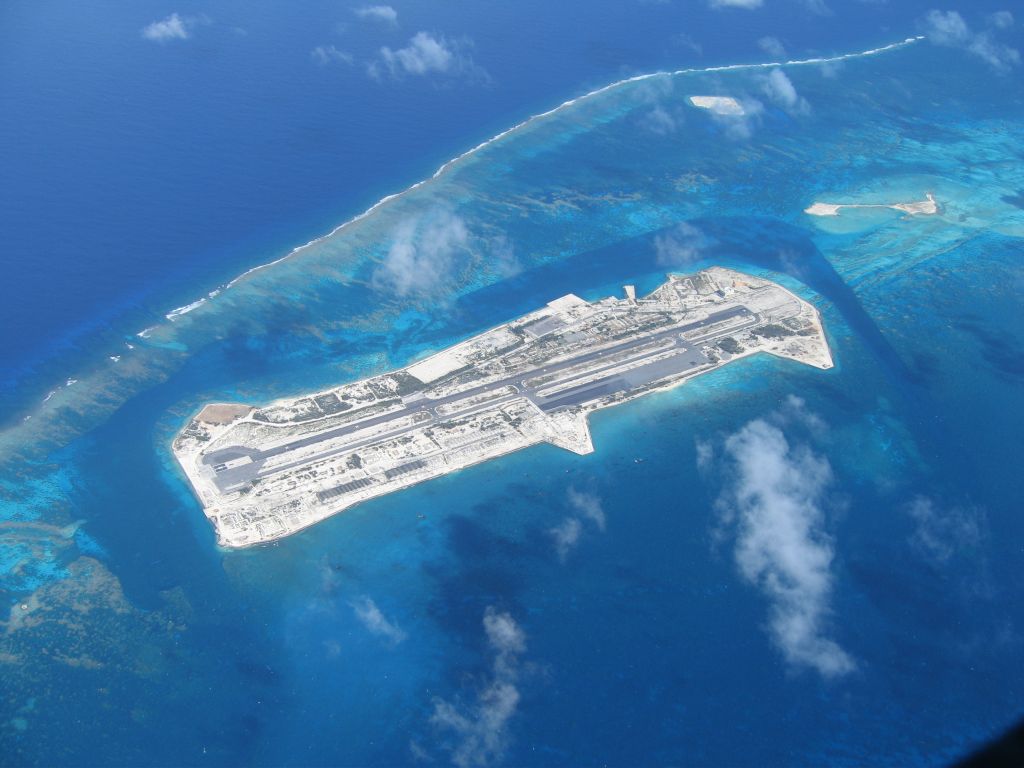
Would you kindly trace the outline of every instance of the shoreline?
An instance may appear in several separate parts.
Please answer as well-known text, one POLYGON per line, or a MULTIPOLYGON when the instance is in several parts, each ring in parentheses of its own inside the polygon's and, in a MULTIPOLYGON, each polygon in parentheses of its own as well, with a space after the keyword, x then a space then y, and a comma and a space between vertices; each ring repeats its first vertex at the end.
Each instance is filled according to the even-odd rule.
POLYGON ((640 299, 628 285, 623 299, 610 296, 589 303, 569 294, 403 368, 259 406, 241 403, 209 402, 179 430, 170 447, 223 548, 244 548, 283 538, 360 503, 544 442, 583 456, 594 451, 588 418, 592 412, 677 386, 740 359, 763 352, 828 371, 834 364, 818 309, 778 283, 721 267, 711 267, 691 275, 669 274, 665 283, 640 299), (633 331, 623 334, 607 325, 610 317, 633 331), (660 319, 652 325, 647 318, 656 309, 660 319))
MULTIPOLYGON (((618 80, 563 102, 546 111, 534 114, 446 161, 431 175, 397 192, 385 196, 364 211, 346 220, 326 233, 295 247, 277 259, 251 267, 230 280, 215 287, 200 298, 177 307, 164 314, 164 320, 145 327, 130 336, 147 342, 154 333, 158 333, 185 315, 210 304, 217 297, 254 274, 281 263, 311 247, 325 241, 347 228, 367 218, 388 203, 409 194, 443 175, 454 166, 491 145, 528 126, 565 110, 579 103, 623 86, 660 77, 671 77, 693 74, 819 65, 869 57, 910 46, 924 39, 920 34, 871 49, 828 56, 782 61, 762 62, 694 67, 645 73, 618 80)), ((44 405, 54 406, 48 397, 14 423, 22 423, 41 412, 44 405)), ((124 352, 113 354, 108 350, 104 352, 108 365, 115 364, 114 355, 120 359, 124 352)), ((127 352, 136 347, 126 340, 127 352)))
POLYGON ((889 209, 905 213, 907 216, 924 215, 935 215, 939 213, 939 206, 932 192, 927 192, 925 200, 901 203, 860 203, 838 204, 815 202, 804 210, 805 214, 818 217, 838 217, 843 209, 889 209))
POLYGON ((328 239, 347 228, 367 218, 384 205, 422 187, 431 181, 440 177, 455 165, 510 135, 536 122, 556 114, 576 104, 612 90, 634 83, 660 77, 673 77, 681 75, 793 66, 803 66, 831 63, 876 55, 908 46, 923 40, 925 36, 917 35, 880 47, 832 56, 789 60, 781 62, 763 62, 695 67, 672 70, 664 70, 623 78, 563 102, 548 110, 534 114, 446 161, 430 176, 414 183, 402 190, 385 196, 365 210, 338 225, 328 232, 293 248, 281 257, 250 268, 213 290, 205 297, 172 310, 166 314, 167 320, 172 320, 193 310, 244 280, 248 276, 283 262, 304 250, 328 239))

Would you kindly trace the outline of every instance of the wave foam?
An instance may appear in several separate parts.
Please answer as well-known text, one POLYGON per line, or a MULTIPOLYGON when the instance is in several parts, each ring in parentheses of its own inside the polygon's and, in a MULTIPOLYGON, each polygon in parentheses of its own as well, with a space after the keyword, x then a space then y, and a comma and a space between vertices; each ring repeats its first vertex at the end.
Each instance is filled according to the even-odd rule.
POLYGON ((400 192, 383 197, 368 209, 337 226, 328 233, 294 248, 287 254, 275 260, 250 268, 223 286, 223 290, 229 289, 252 273, 271 267, 361 221, 389 202, 411 193, 430 181, 438 178, 458 163, 527 126, 552 116, 581 102, 622 86, 658 77, 741 70, 836 63, 848 60, 873 56, 907 46, 923 40, 925 36, 915 36, 884 46, 864 51, 833 56, 776 62, 724 65, 701 68, 691 68, 642 74, 619 80, 562 103, 552 109, 533 115, 471 148, 444 163, 428 178, 415 183, 400 192))
POLYGON ((172 322, 179 317, 188 313, 196 309, 207 301, 206 296, 181 307, 176 308, 165 315, 166 319, 172 322))
MULTIPOLYGON (((280 258, 251 268, 196 301, 168 312, 165 316, 168 321, 173 321, 233 287, 250 275, 281 263, 302 251, 328 239, 347 228, 367 218, 383 206, 418 189, 441 176, 457 164, 530 125, 559 113, 579 103, 618 88, 634 83, 665 76, 674 77, 680 75, 827 64, 874 56, 907 46, 923 40, 925 36, 913 36, 897 42, 864 51, 833 56, 772 62, 724 65, 701 68, 690 68, 641 74, 616 81, 564 102, 546 111, 533 115, 445 162, 428 178, 419 181, 401 191, 382 198, 363 212, 349 219, 325 234, 296 247, 280 258)), ((157 326, 151 326, 136 334, 139 338, 147 338, 157 326)))

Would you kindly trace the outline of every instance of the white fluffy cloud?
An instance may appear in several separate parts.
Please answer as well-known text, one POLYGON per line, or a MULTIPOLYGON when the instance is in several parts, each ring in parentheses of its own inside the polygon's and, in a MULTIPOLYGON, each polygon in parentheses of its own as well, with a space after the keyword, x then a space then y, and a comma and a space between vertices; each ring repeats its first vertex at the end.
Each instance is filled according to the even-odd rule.
POLYGON ((397 23, 398 13, 391 5, 373 5, 358 8, 353 11, 359 18, 385 22, 391 24, 397 23))
POLYGON ((959 552, 971 553, 980 545, 984 530, 982 516, 977 510, 954 508, 942 509, 932 499, 919 495, 905 508, 906 514, 915 522, 915 529, 910 539, 911 544, 920 555, 938 565, 944 565, 959 552))
POLYGON ((571 551, 578 543, 584 531, 584 521, 590 521, 599 531, 604 532, 606 525, 606 517, 600 497, 593 493, 579 491, 574 488, 569 488, 566 496, 573 515, 564 518, 560 524, 548 530, 560 559, 564 562, 571 551))
POLYGON ((682 118, 680 113, 672 113, 660 104, 656 104, 651 110, 643 114, 641 118, 641 125, 648 130, 655 134, 663 136, 675 133, 678 128, 682 118))
MULTIPOLYGON (((1020 63, 1020 54, 1018 50, 996 40, 990 31, 975 32, 969 26, 962 16, 956 11, 942 11, 933 9, 926 14, 923 21, 924 33, 933 44, 964 50, 987 63, 996 71, 1002 73, 1007 72, 1020 63)), ((1013 22, 1012 15, 997 14, 999 21, 992 21, 993 26, 999 27, 1007 21, 1011 26, 1013 22)))
POLYGON ((713 8, 717 9, 726 8, 755 9, 760 8, 763 4, 763 0, 709 0, 709 5, 713 8))
POLYGON ((526 639, 525 634, 512 617, 506 612, 499 613, 493 607, 489 607, 484 614, 483 623, 489 643, 498 653, 498 661, 505 663, 509 660, 507 657, 525 652, 526 648, 526 639))
POLYGON ((494 656, 490 676, 470 707, 435 698, 431 722, 437 730, 452 735, 454 739, 443 746, 450 752, 452 763, 460 768, 482 767, 495 764, 503 758, 509 743, 508 727, 517 710, 520 699, 518 685, 520 657, 526 650, 526 635, 510 614, 488 607, 483 618, 484 629, 494 656))
POLYGON ((704 473, 711 469, 715 456, 714 445, 709 441, 695 438, 695 454, 697 467, 700 472, 704 473))
POLYGON ((816 437, 823 437, 828 431, 828 425, 819 415, 807 408, 805 400, 797 395, 789 394, 785 399, 782 406, 777 415, 778 423, 784 425, 794 421, 807 429, 816 437))
POLYGON ((438 293, 453 276, 458 266, 468 255, 470 235, 463 218, 444 210, 436 210, 424 216, 407 219, 396 228, 388 253, 373 275, 372 282, 376 289, 392 291, 400 297, 415 295, 428 296, 438 293))
POLYGON ((350 604, 357 618, 365 627, 371 633, 386 640, 390 644, 397 645, 406 639, 406 633, 396 624, 384 616, 384 615, 372 599, 364 596, 354 601, 350 604))
POLYGON ((698 228, 686 222, 681 222, 669 230, 656 236, 654 242, 657 263, 662 266, 675 269, 688 266, 701 259, 708 248, 714 245, 716 241, 698 228))
POLYGON ((318 46, 311 51, 311 58, 317 63, 321 65, 326 65, 333 62, 339 62, 351 65, 354 63, 354 57, 349 53, 341 50, 333 45, 327 46, 318 46))
POLYGON ((766 36, 761 38, 757 41, 758 47, 768 55, 783 61, 787 56, 787 52, 785 47, 781 41, 777 38, 772 36, 766 36))
POLYGON ((924 20, 927 37, 937 44, 954 46, 962 44, 971 38, 971 32, 966 22, 957 11, 943 11, 932 9, 926 15, 924 20))
POLYGON ((487 80, 487 74, 473 62, 471 58, 462 51, 460 45, 441 36, 436 36, 423 30, 413 35, 406 46, 396 50, 386 46, 380 49, 377 59, 370 63, 367 70, 371 77, 382 80, 386 75, 395 78, 434 75, 461 76, 482 80, 487 80))
POLYGON ((373 289, 390 293, 399 298, 443 298, 455 282, 466 279, 470 269, 491 279, 508 279, 522 270, 513 242, 499 229, 491 226, 489 234, 471 233, 464 218, 443 207, 437 207, 425 213, 407 217, 394 228, 389 249, 370 277, 373 289))
POLYGON ((737 100, 743 112, 737 113, 724 113, 713 110, 709 111, 710 116, 715 123, 722 127, 727 138, 736 141, 744 141, 751 138, 760 124, 764 109, 764 104, 756 98, 744 97, 737 100))
POLYGON ((189 38, 193 24, 191 20, 181 17, 178 13, 173 13, 164 19, 151 23, 142 29, 141 33, 143 38, 158 42, 164 42, 172 40, 183 40, 189 38))
POLYGON ((504 234, 500 234, 493 237, 488 241, 486 249, 488 254, 487 267, 493 274, 502 279, 512 277, 522 272, 522 266, 516 256, 513 242, 504 234))
POLYGON ((818 70, 822 76, 828 79, 833 79, 837 77, 843 66, 841 62, 824 62, 818 65, 818 70))
POLYGON ((824 0, 803 0, 803 5, 810 11, 815 14, 822 16, 832 15, 832 11, 824 0))
POLYGON ((554 542, 555 547, 560 559, 564 562, 568 555, 578 542, 582 533, 582 523, 578 518, 572 517, 567 517, 560 524, 552 528, 549 532, 554 542))
POLYGON ((809 111, 810 107, 806 99, 799 95, 788 76, 780 69, 776 68, 762 79, 762 91, 771 101, 792 113, 805 114, 809 111))
POLYGON ((381 49, 381 55, 393 72, 397 67, 409 74, 422 75, 431 72, 445 72, 451 68, 455 59, 454 54, 445 41, 434 37, 428 33, 422 31, 415 34, 407 47, 394 51, 386 47, 381 49))
POLYGON ((593 493, 579 491, 571 487, 568 492, 568 500, 572 509, 584 518, 592 522, 602 533, 606 527, 606 517, 600 497, 593 493))
POLYGON ((989 24, 998 29, 1006 29, 1012 27, 1015 21, 1012 13, 1007 10, 1003 10, 990 14, 987 18, 989 24))
MULTIPOLYGON (((833 582, 833 543, 825 528, 823 504, 833 478, 829 462, 805 446, 792 447, 777 423, 788 418, 774 413, 771 419, 752 420, 724 441, 722 459, 729 482, 717 501, 724 523, 735 539, 734 559, 743 578, 763 592, 771 602, 769 629, 773 640, 790 664, 812 668, 828 679, 849 673, 856 667, 852 658, 828 635, 827 628, 833 582)), ((701 459, 708 463, 710 448, 700 450, 701 459)))

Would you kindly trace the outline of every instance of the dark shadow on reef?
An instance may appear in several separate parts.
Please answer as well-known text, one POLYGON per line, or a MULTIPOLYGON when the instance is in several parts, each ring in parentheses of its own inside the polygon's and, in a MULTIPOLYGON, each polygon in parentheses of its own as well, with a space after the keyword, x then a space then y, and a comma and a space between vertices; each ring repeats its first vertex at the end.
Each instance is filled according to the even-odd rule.
POLYGON ((1003 196, 1001 199, 1005 202, 1019 208, 1024 209, 1024 191, 1018 191, 1016 194, 1003 196))

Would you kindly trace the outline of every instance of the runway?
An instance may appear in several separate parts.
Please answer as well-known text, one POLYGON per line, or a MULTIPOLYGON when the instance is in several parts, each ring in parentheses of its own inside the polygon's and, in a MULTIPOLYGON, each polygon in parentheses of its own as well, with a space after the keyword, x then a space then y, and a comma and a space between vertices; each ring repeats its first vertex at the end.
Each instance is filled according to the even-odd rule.
MULTIPOLYGON (((404 404, 400 409, 370 417, 262 450, 234 445, 203 456, 203 463, 214 468, 216 485, 221 492, 229 492, 261 477, 312 463, 341 452, 348 452, 365 445, 396 437, 434 422, 451 420, 519 398, 530 399, 541 411, 551 412, 580 405, 617 393, 631 391, 711 363, 698 346, 683 339, 682 334, 743 316, 753 324, 756 316, 741 305, 711 314, 702 320, 681 324, 544 366, 519 372, 504 378, 439 398, 425 398, 404 404), (621 369, 625 362, 620 358, 632 349, 662 340, 671 340, 673 344, 649 351, 627 362, 640 364, 624 372, 620 371, 579 385, 561 389, 547 396, 537 392, 558 389, 559 382, 549 380, 552 375, 591 362, 598 363, 585 374, 591 376, 604 370, 621 369), (332 441, 375 426, 410 419, 414 421, 319 453, 261 471, 268 459, 327 441, 332 441), (438 407, 477 397, 488 392, 496 392, 513 386, 519 393, 450 411, 443 416, 437 414, 438 407), (545 376, 545 384, 528 387, 527 381, 545 376), (669 350, 672 355, 646 363, 639 362, 646 357, 664 356, 669 350), (616 356, 615 362, 601 365, 601 359, 616 356)), ((731 326, 720 335, 735 333, 737 326, 731 326)), ((575 374, 564 383, 580 376, 575 374)))

